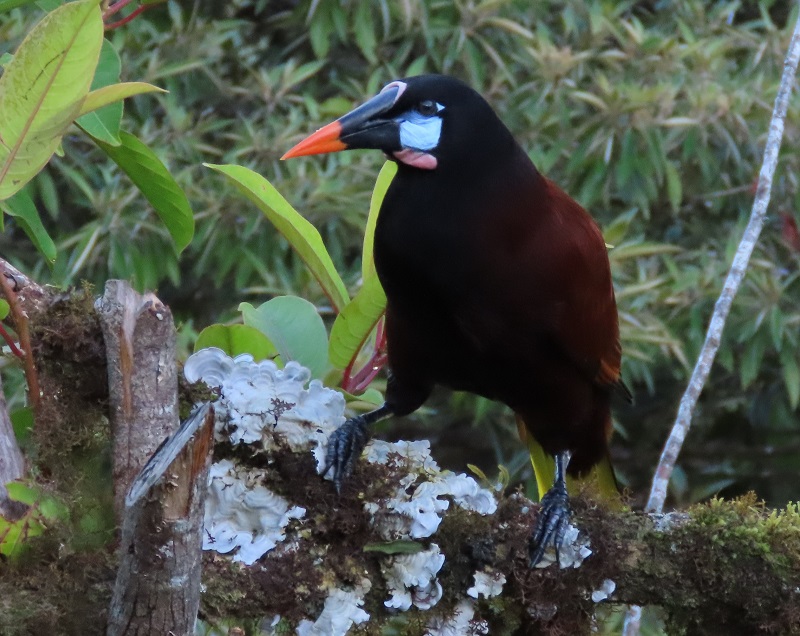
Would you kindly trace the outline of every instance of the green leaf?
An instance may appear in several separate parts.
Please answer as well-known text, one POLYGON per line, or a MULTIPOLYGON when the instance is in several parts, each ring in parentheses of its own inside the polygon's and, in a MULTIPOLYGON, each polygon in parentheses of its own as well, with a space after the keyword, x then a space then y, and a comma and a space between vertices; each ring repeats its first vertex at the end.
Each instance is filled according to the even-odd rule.
POLYGON ((364 552, 375 552, 392 555, 393 554, 415 554, 420 552, 424 549, 423 545, 417 542, 409 540, 398 540, 394 541, 377 543, 368 543, 362 548, 364 552))
POLYGON ((149 147, 129 133, 120 132, 121 146, 113 146, 93 137, 99 147, 123 170, 151 204, 167 228, 179 254, 191 242, 194 232, 194 219, 192 209, 184 192, 164 165, 149 147))
POLYGON ((296 211, 266 178, 242 166, 203 164, 227 176, 244 195, 257 206, 289 242, 292 247, 308 267, 337 312, 341 312, 349 301, 349 294, 331 259, 316 228, 296 211))
POLYGON ((16 410, 10 414, 10 418, 15 437, 20 445, 25 445, 30 438, 34 423, 33 412, 32 408, 28 406, 16 410))
POLYGON ((364 284, 354 298, 335 319, 331 332, 328 354, 332 365, 337 368, 342 369, 346 367, 361 348, 385 310, 386 304, 386 296, 376 274, 364 279, 364 284))
POLYGON ((14 501, 27 505, 33 505, 38 499, 40 495, 40 491, 39 490, 19 481, 15 481, 6 484, 6 487, 9 498, 14 501))
POLYGON ((362 251, 362 276, 364 280, 375 274, 375 270, 373 253, 374 233, 380 208, 386 193, 397 171, 397 163, 393 161, 386 161, 380 171, 373 189, 365 232, 362 251))
POLYGON ((609 252, 609 259, 613 261, 618 262, 626 259, 644 257, 660 254, 674 253, 682 251, 680 247, 668 244, 652 242, 637 242, 616 246, 613 250, 609 252))
POLYGON ((80 0, 65 4, 47 15, 30 31, 0 78, 0 200, 8 198, 21 189, 45 165, 59 145, 64 132, 77 116, 90 85, 98 60, 103 39, 103 26, 98 0, 80 0))
POLYGON ((0 68, 4 68, 13 60, 14 56, 11 54, 7 52, 6 52, 1 55, 0 56, 0 68))
POLYGON ((779 353, 782 349, 783 336, 784 326, 784 318, 780 307, 774 306, 770 312, 770 323, 769 327, 773 345, 779 353))
POLYGON ((8 214, 16 218, 20 226, 25 232, 39 251, 50 263, 54 262, 57 255, 57 249, 53 241, 42 224, 41 219, 35 204, 26 190, 21 190, 8 199, 0 203, 0 208, 8 214))
POLYGON ((5 12, 18 7, 23 6, 27 4, 31 4, 35 0, 0 0, 0 13, 5 12))
POLYGON ((616 217, 605 229, 603 233, 607 247, 612 247, 621 243, 624 239, 627 233, 631 223, 638 211, 637 209, 632 209, 616 217))
POLYGON ((0 299, 0 320, 4 320, 8 315, 10 311, 10 307, 8 303, 5 299, 0 299))
POLYGON ((255 308, 248 303, 241 303, 239 309, 242 313, 245 325, 256 328, 268 338, 275 346, 284 363, 294 360, 311 370, 312 376, 316 378, 322 378, 328 369, 327 342, 327 335, 323 321, 313 304, 301 298, 292 296, 280 296, 272 299, 255 308))
MULTIPOLYGON (((115 84, 91 91, 84 102, 81 112, 89 114, 98 109, 104 109, 111 105, 124 99, 133 96, 146 93, 153 92, 167 93, 168 91, 154 85, 143 82, 127 82, 115 84)), ((79 121, 83 119, 84 114, 79 121)))
POLYGON ((10 522, 0 516, 0 554, 4 555, 13 559, 21 554, 25 547, 27 540, 43 533, 48 522, 68 517, 68 509, 59 500, 44 494, 40 488, 30 486, 18 480, 5 485, 10 499, 24 504, 29 507, 20 519, 10 522))
POLYGON ((363 244, 362 259, 362 269, 363 285, 354 298, 338 315, 332 327, 329 348, 329 355, 332 366, 341 369, 347 367, 360 350, 378 321, 385 311, 386 297, 376 273, 373 254, 374 233, 380 208, 389 186, 397 171, 397 163, 387 160, 378 175, 371 199, 363 244))
POLYGON ((369 62, 373 64, 377 61, 376 52, 376 47, 375 28, 372 17, 374 8, 370 2, 359 2, 354 19, 354 31, 356 43, 364 56, 369 62))
POLYGON ((678 212, 682 201, 682 185, 680 175, 676 167, 669 161, 665 161, 666 170, 667 194, 673 212, 678 212))
POLYGON ((800 400, 800 367, 798 367, 797 353, 786 347, 781 353, 780 359, 781 363, 783 377, 792 410, 796 409, 800 400))
POLYGON ((119 134, 123 107, 122 103, 108 105, 95 113, 96 108, 87 108, 87 102, 92 93, 99 89, 106 87, 119 81, 121 69, 121 62, 119 56, 110 41, 104 38, 99 60, 90 89, 81 109, 80 116, 76 122, 82 129, 91 135, 113 145, 120 145, 119 134))
POLYGON ((194 346, 194 351, 211 347, 217 347, 232 357, 245 353, 252 355, 255 361, 259 361, 274 358, 278 353, 277 349, 265 335, 254 327, 239 324, 229 325, 215 324, 204 329, 198 336, 194 346))

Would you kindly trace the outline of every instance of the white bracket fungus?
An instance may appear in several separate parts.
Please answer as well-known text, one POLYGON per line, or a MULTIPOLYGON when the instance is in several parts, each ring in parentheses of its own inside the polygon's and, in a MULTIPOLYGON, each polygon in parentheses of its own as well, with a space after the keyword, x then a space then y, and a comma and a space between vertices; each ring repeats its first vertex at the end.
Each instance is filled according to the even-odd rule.
POLYGON ((557 560, 554 546, 550 543, 541 560, 535 567, 540 568, 545 568, 558 561, 561 569, 570 568, 578 568, 586 558, 592 554, 589 541, 585 535, 581 536, 578 528, 571 523, 566 530, 559 554, 559 558, 557 560))
POLYGON ((432 543, 429 549, 413 554, 394 555, 391 562, 382 567, 391 598, 384 603, 387 607, 399 609, 403 611, 410 609, 412 605, 424 610, 432 608, 439 601, 442 595, 442 589, 436 576, 444 563, 444 557, 441 553, 438 545, 432 543))
POLYGON ((236 550, 233 559, 249 566, 285 539, 284 529, 291 519, 301 519, 305 513, 305 508, 290 505, 286 500, 259 484, 264 478, 263 471, 240 470, 228 459, 212 464, 209 475, 209 488, 205 508, 203 549, 226 553, 236 550))
POLYGON ((371 588, 371 582, 367 579, 362 579, 361 584, 352 590, 332 589, 326 599, 323 610, 316 621, 302 620, 297 627, 296 632, 297 636, 345 636, 354 624, 360 624, 369 620, 370 615, 362 609, 364 598, 371 588))
POLYGON ((467 595, 476 599, 482 596, 489 598, 500 595, 506 580, 505 575, 500 572, 491 571, 478 571, 474 573, 474 585, 467 590, 467 595))

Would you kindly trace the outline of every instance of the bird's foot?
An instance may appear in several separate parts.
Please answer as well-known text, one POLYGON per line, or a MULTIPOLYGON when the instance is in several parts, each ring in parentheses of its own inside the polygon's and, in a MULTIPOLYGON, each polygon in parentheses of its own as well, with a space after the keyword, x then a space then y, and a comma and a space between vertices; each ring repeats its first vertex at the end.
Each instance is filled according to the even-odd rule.
POLYGON ((552 488, 545 494, 540 503, 540 507, 529 544, 529 565, 533 568, 541 561, 548 546, 552 544, 555 549, 556 562, 560 568, 560 550, 567 530, 569 526, 572 512, 570 507, 566 484, 562 481, 556 481, 552 488))
POLYGON ((352 472, 369 438, 367 430, 368 422, 363 416, 357 416, 347 420, 331 436, 328 441, 325 466, 322 472, 323 476, 332 470, 334 483, 337 493, 341 492, 342 484, 352 472))

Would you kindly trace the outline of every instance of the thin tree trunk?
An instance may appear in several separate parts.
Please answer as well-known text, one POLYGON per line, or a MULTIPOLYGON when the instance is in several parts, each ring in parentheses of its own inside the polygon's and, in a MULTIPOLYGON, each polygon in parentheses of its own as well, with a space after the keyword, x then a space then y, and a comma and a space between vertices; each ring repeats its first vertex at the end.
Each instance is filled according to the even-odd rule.
POLYGON ((25 465, 24 459, 15 436, 9 415, 1 381, 0 379, 0 516, 10 520, 17 519, 25 511, 25 506, 9 499, 5 484, 20 478, 24 475, 25 465))

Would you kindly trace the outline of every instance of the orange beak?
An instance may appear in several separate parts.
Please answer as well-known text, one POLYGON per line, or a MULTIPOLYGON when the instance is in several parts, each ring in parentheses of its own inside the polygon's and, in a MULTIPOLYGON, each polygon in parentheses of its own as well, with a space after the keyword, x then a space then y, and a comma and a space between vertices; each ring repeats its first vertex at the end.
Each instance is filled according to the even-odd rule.
POLYGON ((281 157, 281 160, 302 156, 322 154, 341 151, 346 149, 347 145, 340 140, 342 128, 341 123, 337 120, 323 127, 303 140, 292 148, 281 157))
POLYGON ((348 149, 379 149, 387 152, 401 150, 399 122, 383 116, 392 108, 401 92, 400 86, 390 85, 377 95, 335 121, 323 127, 290 149, 281 159, 336 152, 348 149))

